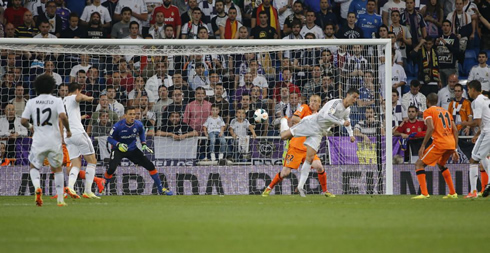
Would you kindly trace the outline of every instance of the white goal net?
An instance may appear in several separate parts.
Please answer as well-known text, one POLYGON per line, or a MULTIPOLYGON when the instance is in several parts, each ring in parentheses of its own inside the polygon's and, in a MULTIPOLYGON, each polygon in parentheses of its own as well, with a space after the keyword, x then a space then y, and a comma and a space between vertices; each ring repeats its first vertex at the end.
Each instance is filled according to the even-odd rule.
MULTIPOLYGON (((344 98, 351 87, 358 90, 359 98, 351 108, 350 120, 357 141, 352 143, 346 130, 340 126, 325 131, 318 155, 326 172, 328 191, 334 194, 393 194, 392 158, 400 149, 400 143, 392 137, 393 122, 397 120, 392 118, 392 63, 390 40, 308 40, 308 33, 305 40, 103 40, 31 39, 27 40, 3 39, 0 44, 1 60, 0 77, 2 84, 1 100, 2 128, 1 158, 5 166, 0 170, 0 195, 25 195, 33 192, 28 170, 28 157, 32 133, 17 124, 27 100, 36 96, 33 84, 37 76, 44 74, 52 75, 56 82, 55 96, 66 97, 69 84, 74 82, 81 83, 84 94, 95 97, 93 103, 81 102, 82 122, 95 147, 98 162, 97 175, 102 178, 109 160, 111 147, 106 140, 111 128, 118 120, 124 120, 125 108, 136 107, 136 116, 145 126, 147 143, 155 152, 146 156, 156 165, 164 185, 179 195, 190 194, 261 194, 282 168, 287 146, 279 137, 280 119, 285 116, 290 119, 303 104, 308 104, 312 96, 318 96, 322 105, 333 99, 344 98), (264 109, 269 115, 268 120, 258 123, 254 121, 254 111, 264 109)), ((152 179, 145 169, 127 160, 123 160, 105 194, 156 194, 152 179)), ((274 185, 271 194, 295 194, 300 174, 294 169, 290 176, 274 185)), ((312 169, 305 188, 308 194, 318 194, 325 190, 316 170, 312 169)), ((47 194, 55 192, 53 178, 47 166, 42 169, 42 186, 47 194)), ((82 175, 74 189, 83 193, 82 175)), ((69 166, 69 158, 64 156, 65 166, 69 166)))

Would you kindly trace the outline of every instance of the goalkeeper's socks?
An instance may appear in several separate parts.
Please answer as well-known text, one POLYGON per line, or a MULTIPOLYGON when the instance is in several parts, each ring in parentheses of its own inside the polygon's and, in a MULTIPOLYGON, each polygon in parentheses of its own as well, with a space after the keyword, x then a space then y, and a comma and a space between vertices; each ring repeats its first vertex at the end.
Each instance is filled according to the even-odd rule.
POLYGON ((73 166, 75 167, 72 167, 69 174, 68 183, 68 187, 71 189, 73 189, 75 184, 78 177, 79 171, 80 173, 80 168, 73 166))
POLYGON ((449 189, 449 194, 453 195, 454 194, 456 193, 455 190, 452 178, 450 172, 448 168, 445 168, 442 172, 442 174, 447 185, 449 189))
POLYGON ((477 164, 470 164, 469 170, 469 174, 470 186, 471 187, 470 192, 472 192, 476 191, 478 177, 479 165, 477 164))
POLYGON ((424 169, 419 169, 415 171, 417 172, 416 173, 419 184, 420 185, 421 193, 422 194, 426 196, 428 195, 427 185, 426 180, 426 174, 424 169))
POLYGON ((488 183, 488 179, 489 179, 487 172, 483 170, 484 171, 480 171, 481 175, 481 183, 482 187, 481 192, 483 192, 485 188, 488 183))
POLYGON ((277 173, 272 181, 269 185, 269 187, 268 185, 269 189, 273 189, 275 185, 283 180, 284 179, 280 177, 280 173, 277 173))
POLYGON ((161 194, 163 193, 163 187, 161 181, 159 177, 159 175, 156 169, 155 170, 149 171, 149 172, 151 176, 154 181, 154 182, 157 187, 158 193, 161 194))
POLYGON ((326 192, 327 190, 327 177, 325 169, 322 173, 318 173, 318 179, 322 189, 322 192, 326 192))

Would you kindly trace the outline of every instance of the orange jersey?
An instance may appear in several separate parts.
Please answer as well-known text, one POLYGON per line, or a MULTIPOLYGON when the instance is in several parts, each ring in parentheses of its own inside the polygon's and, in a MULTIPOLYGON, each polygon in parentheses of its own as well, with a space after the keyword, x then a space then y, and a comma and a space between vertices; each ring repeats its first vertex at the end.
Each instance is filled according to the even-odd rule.
POLYGON ((443 150, 456 149, 456 145, 452 129, 452 124, 454 124, 453 117, 448 111, 443 108, 435 106, 433 106, 424 111, 423 115, 424 121, 431 118, 433 123, 434 129, 432 136, 433 141, 433 145, 438 148, 443 150))
MULTIPOLYGON (((303 143, 305 142, 306 138, 307 137, 293 137, 290 142, 290 143, 289 147, 293 147, 299 150, 307 152, 305 151, 307 150, 303 143)), ((303 104, 294 114, 296 116, 300 117, 301 119, 312 114, 312 112, 310 108, 307 104, 303 104)))
MULTIPOLYGON (((460 121, 461 122, 465 121, 469 121, 469 117, 472 115, 471 102, 465 98, 461 98, 463 99, 459 102, 454 101, 454 100, 450 102, 448 109, 449 112, 453 117, 456 122, 460 121)), ((457 125, 458 131, 460 131, 461 130, 463 126, 461 125, 457 125)))

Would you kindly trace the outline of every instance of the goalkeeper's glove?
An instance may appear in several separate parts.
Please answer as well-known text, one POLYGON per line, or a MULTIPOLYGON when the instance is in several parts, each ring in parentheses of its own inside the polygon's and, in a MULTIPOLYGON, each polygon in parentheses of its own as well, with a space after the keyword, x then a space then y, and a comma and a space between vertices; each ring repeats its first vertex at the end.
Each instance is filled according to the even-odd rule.
POLYGON ((128 145, 124 143, 118 143, 117 146, 118 150, 122 152, 127 152, 128 150, 128 145))
POLYGON ((148 152, 149 153, 153 153, 153 150, 149 148, 146 144, 145 142, 142 146, 142 150, 148 152))

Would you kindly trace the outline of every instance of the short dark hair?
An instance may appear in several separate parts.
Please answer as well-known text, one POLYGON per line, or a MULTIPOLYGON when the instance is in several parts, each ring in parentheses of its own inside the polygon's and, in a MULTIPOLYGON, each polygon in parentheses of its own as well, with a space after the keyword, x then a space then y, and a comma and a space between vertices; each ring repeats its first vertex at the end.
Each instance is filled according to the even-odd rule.
POLYGON ((486 51, 481 51, 477 54, 480 55, 482 54, 486 56, 484 57, 488 57, 488 56, 486 51))
POLYGON ((109 85, 106 87, 106 91, 108 91, 110 89, 114 89, 115 91, 115 87, 113 85, 109 85))
POLYGON ((443 21, 442 24, 447 23, 449 23, 450 26, 452 26, 452 22, 447 19, 443 21))
POLYGON ((132 106, 128 106, 127 108, 126 106, 125 113, 125 114, 129 113, 127 112, 131 110, 136 110, 136 107, 132 106))
POLYGON ((228 10, 228 13, 230 10, 234 10, 238 12, 236 8, 232 5, 228 10))
POLYGON ((458 83, 454 86, 454 88, 459 87, 460 87, 463 92, 464 88, 462 84, 458 83))
POLYGON ((395 88, 393 88, 392 91, 392 93, 396 93, 397 96, 399 96, 399 93, 397 89, 395 88))
POLYGON ((122 8, 121 12, 121 16, 124 12, 129 11, 131 15, 132 13, 132 9, 129 7, 125 7, 123 8, 122 8))
POLYGON ((481 92, 482 90, 480 81, 476 80, 471 80, 473 81, 470 81, 467 85, 470 90, 471 88, 477 91, 477 92, 481 92))
POLYGON ((201 90, 205 92, 205 89, 202 87, 197 87, 195 91, 196 91, 196 95, 198 90, 199 92, 201 90))
POLYGON ((201 30, 205 29, 203 30, 207 30, 205 31, 208 32, 208 30, 206 26, 199 26, 198 30, 198 34, 201 30))
POLYGON ((348 95, 355 93, 357 93, 359 96, 359 90, 356 88, 349 88, 349 90, 347 92, 348 95))
POLYGON ((37 77, 34 82, 34 86, 37 93, 38 94, 51 94, 53 91, 56 85, 56 82, 52 76, 45 74, 44 74, 37 77))
POLYGON ((391 15, 395 14, 393 13, 399 13, 397 14, 401 15, 399 10, 394 9, 394 10, 391 11, 391 15))
POLYGON ((198 7, 194 7, 192 10, 192 12, 197 11, 201 12, 201 14, 203 14, 202 10, 198 7))
POLYGON ((408 109, 413 108, 416 110, 417 113, 419 110, 416 106, 412 105, 410 105, 407 110, 408 113, 408 109))
POLYGON ((212 104, 211 108, 217 108, 219 111, 220 107, 216 104, 212 104))
POLYGON ((259 18, 260 16, 260 15, 264 14, 268 16, 266 11, 260 11, 259 14, 259 18))
POLYGON ((137 25, 138 29, 139 27, 140 26, 138 22, 135 21, 131 21, 129 25, 129 27, 130 29, 132 25, 137 25))
POLYGON ((411 86, 416 87, 420 87, 420 81, 416 79, 412 80, 410 83, 410 87, 413 87, 411 86))
POLYGON ((295 19, 296 20, 293 20, 292 24, 291 22, 291 27, 300 26, 301 28, 302 25, 300 21, 295 19))
POLYGON ((71 93, 76 91, 77 90, 81 90, 81 84, 74 82, 73 82, 69 84, 68 91, 71 93))

